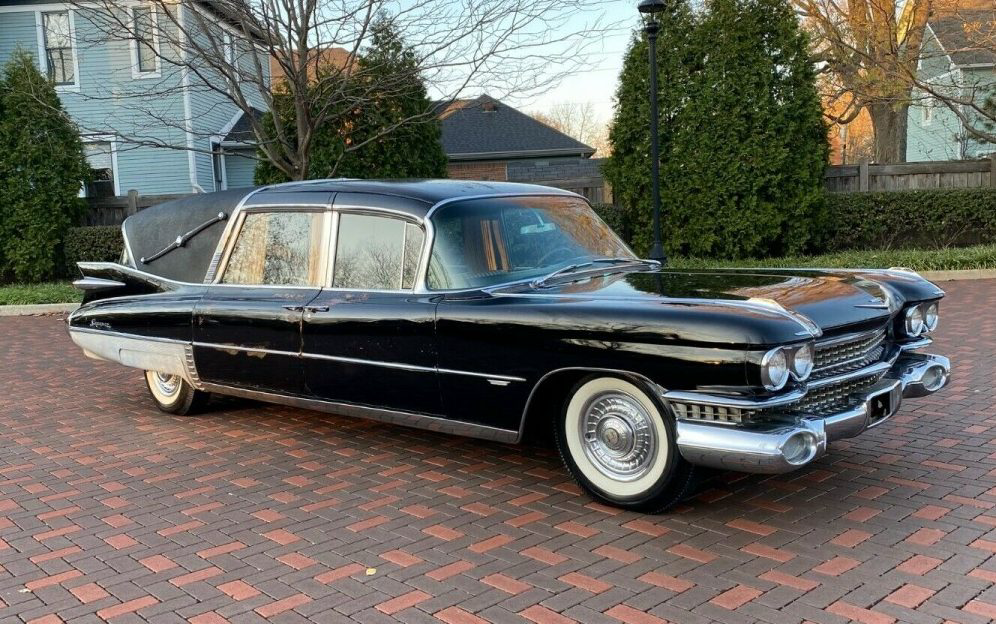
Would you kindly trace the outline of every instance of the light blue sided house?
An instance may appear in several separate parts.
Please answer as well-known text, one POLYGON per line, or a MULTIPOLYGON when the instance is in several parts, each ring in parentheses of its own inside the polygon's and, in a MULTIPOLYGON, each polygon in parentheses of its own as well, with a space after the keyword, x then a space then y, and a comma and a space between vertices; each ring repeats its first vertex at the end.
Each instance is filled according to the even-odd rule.
MULTIPOLYGON (((950 93, 980 103, 984 102, 987 96, 996 94, 996 53, 992 49, 990 37, 996 30, 996 13, 992 9, 978 10, 963 9, 954 14, 930 20, 924 42, 924 50, 917 70, 920 80, 929 84, 942 93, 950 93)), ((968 133, 959 117, 946 106, 924 91, 915 90, 913 94, 915 105, 909 109, 907 161, 961 160, 981 158, 996 152, 996 144, 980 141, 968 133)), ((964 116, 974 121, 979 118, 969 107, 963 107, 964 116)))
POLYGON ((257 115, 264 105, 257 85, 269 83, 269 64, 266 56, 220 16, 211 13, 210 3, 188 2, 143 4, 139 2, 72 3, 43 3, 20 0, 0 0, 0 63, 6 63, 18 45, 34 56, 41 70, 53 80, 62 103, 79 127, 91 165, 99 179, 82 192, 91 196, 126 195, 131 188, 144 195, 204 192, 252 185, 254 162, 247 116, 226 95, 230 79, 209 67, 197 67, 188 43, 193 38, 201 50, 215 49, 246 69, 240 91, 257 115), (261 62, 250 62, 254 49, 261 62))

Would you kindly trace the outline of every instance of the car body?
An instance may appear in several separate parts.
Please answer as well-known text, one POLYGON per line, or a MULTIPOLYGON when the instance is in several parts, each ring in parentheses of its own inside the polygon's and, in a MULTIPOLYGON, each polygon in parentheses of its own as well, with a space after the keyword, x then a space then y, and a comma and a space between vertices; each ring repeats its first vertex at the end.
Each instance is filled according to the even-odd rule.
POLYGON ((192 196, 142 211, 123 223, 125 249, 120 263, 80 263, 85 302, 69 319, 69 335, 90 356, 143 369, 160 408, 184 413, 208 392, 246 397, 510 443, 521 441, 527 428, 555 429, 565 462, 584 487, 601 500, 635 509, 658 510, 678 500, 696 465, 766 474, 792 471, 820 458, 833 440, 852 437, 887 420, 906 398, 934 393, 947 383, 951 369, 947 358, 916 352, 929 344, 943 290, 908 270, 673 270, 634 256, 579 196, 552 188, 492 182, 323 180, 192 196))

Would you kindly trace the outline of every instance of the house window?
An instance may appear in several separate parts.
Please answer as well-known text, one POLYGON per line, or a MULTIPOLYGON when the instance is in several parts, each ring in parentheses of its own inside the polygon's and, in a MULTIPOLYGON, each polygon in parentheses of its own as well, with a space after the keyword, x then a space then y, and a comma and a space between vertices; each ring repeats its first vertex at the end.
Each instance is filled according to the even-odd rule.
POLYGON ((133 23, 136 67, 138 73, 158 73, 158 61, 156 51, 156 36, 155 32, 156 22, 155 13, 151 7, 141 6, 133 8, 133 23))
POLYGON ((70 15, 68 11, 42 12, 42 23, 47 71, 49 79, 56 85, 70 85, 75 84, 75 67, 70 20, 70 15))
POLYGON ((115 186, 115 179, 114 162, 112 146, 111 142, 93 142, 84 144, 85 156, 93 172, 92 180, 86 185, 86 197, 112 197, 116 195, 115 186))
POLYGON ((922 108, 922 125, 929 125, 932 123, 934 110, 934 103, 933 99, 927 99, 922 108))

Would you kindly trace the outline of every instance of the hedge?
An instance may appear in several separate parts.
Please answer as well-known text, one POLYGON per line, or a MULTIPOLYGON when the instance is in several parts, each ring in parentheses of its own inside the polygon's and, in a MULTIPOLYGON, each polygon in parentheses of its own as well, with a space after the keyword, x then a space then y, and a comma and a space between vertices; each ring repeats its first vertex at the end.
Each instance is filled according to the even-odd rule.
POLYGON ((115 262, 120 259, 123 247, 123 241, 120 226, 88 226, 72 228, 67 232, 64 242, 64 252, 69 276, 76 276, 80 273, 75 263, 83 261, 108 261, 115 262))
POLYGON ((842 250, 912 248, 934 249, 992 243, 996 241, 996 189, 985 188, 981 189, 947 189, 912 191, 845 193, 826 193, 827 222, 821 244, 814 252, 833 252, 842 250))

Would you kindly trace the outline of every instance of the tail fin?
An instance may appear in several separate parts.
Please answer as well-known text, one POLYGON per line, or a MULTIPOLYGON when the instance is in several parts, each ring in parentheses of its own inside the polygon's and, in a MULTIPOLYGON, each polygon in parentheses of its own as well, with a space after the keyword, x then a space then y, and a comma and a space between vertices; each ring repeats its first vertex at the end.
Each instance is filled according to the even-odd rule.
POLYGON ((73 282, 74 286, 84 292, 83 303, 114 297, 156 293, 175 289, 177 284, 170 280, 134 269, 120 264, 107 262, 79 262, 78 265, 83 277, 73 282))

